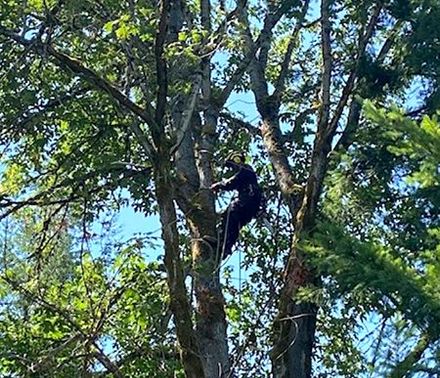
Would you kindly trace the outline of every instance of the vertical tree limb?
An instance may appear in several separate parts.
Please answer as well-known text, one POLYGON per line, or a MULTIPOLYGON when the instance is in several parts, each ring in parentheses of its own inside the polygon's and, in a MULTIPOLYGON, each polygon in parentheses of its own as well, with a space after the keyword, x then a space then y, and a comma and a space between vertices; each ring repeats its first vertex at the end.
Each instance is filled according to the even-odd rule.
POLYGON ((317 279, 307 266, 302 252, 298 247, 298 242, 303 237, 303 232, 308 231, 312 224, 317 202, 326 165, 327 148, 329 144, 325 137, 325 133, 330 117, 330 94, 332 67, 331 44, 330 0, 321 0, 321 51, 323 60, 321 86, 321 105, 318 117, 317 131, 314 144, 311 167, 301 207, 296 215, 294 222, 295 232, 285 272, 285 282, 281 294, 279 304, 279 312, 274 326, 277 337, 271 355, 274 377, 311 378, 311 362, 316 322, 317 307, 312 303, 296 303, 294 299, 299 289, 315 283, 317 279), (308 314, 307 316, 296 318, 304 314, 308 314))
MULTIPOLYGON (((204 365, 204 372, 206 377, 226 377, 230 369, 229 362, 227 334, 226 329, 227 325, 224 307, 224 298, 221 290, 216 247, 204 240, 206 236, 216 238, 216 224, 217 220, 213 193, 208 189, 213 182, 212 159, 217 138, 216 131, 219 110, 212 98, 211 58, 212 54, 203 55, 200 63, 201 75, 201 95, 202 103, 207 105, 203 111, 203 117, 196 115, 193 119, 194 124, 192 137, 193 149, 189 153, 196 154, 196 168, 200 185, 196 194, 193 198, 188 218, 192 239, 191 246, 193 262, 193 279, 196 304, 196 331, 198 339, 203 348, 202 352, 204 365)), ((211 0, 201 0, 200 7, 200 17, 202 25, 208 36, 212 34, 211 11, 211 0)))
POLYGON ((383 6, 380 2, 375 7, 367 27, 366 34, 360 37, 357 55, 355 59, 355 65, 353 69, 350 73, 345 86, 343 89, 342 94, 340 98, 331 121, 328 127, 327 133, 332 138, 335 132, 342 114, 347 104, 350 95, 352 94, 355 83, 358 76, 358 72, 360 63, 365 54, 366 48, 373 34, 380 14, 383 6))
POLYGON ((188 301, 184 278, 184 271, 179 249, 179 240, 177 228, 177 218, 173 200, 172 184, 169 179, 170 161, 166 157, 162 157, 159 161, 156 171, 156 194, 159 207, 160 220, 162 227, 162 236, 165 246, 165 265, 167 272, 167 280, 170 293, 170 307, 173 314, 179 345, 181 349, 181 357, 187 378, 201 378, 205 377, 203 366, 203 361, 200 352, 199 344, 194 332, 191 314, 191 308, 188 301))
MULTIPOLYGON (((262 118, 261 131, 264 143, 268 152, 269 158, 274 168, 278 184, 285 199, 292 213, 295 212, 296 204, 292 199, 292 195, 295 191, 295 180, 284 149, 281 140, 281 132, 279 124, 279 109, 280 103, 278 99, 269 95, 268 85, 265 75, 266 63, 263 58, 262 62, 254 56, 250 64, 249 70, 251 81, 251 87, 256 100, 258 110, 262 118)), ((289 8, 289 2, 283 2, 274 14, 268 13, 265 19, 263 29, 260 34, 257 41, 263 41, 269 37, 272 33, 273 28, 289 8)), ((256 51, 250 30, 249 23, 245 10, 242 11, 240 18, 245 26, 243 37, 248 51, 256 51)))
POLYGON ((330 117, 330 96, 331 82, 332 66, 331 43, 331 39, 330 32, 331 34, 330 11, 330 0, 321 0, 321 40, 322 68, 322 72, 320 96, 321 104, 318 119, 318 132, 319 132, 326 128, 330 117))
POLYGON ((167 102, 168 84, 167 63, 164 54, 164 48, 167 35, 170 3, 170 0, 161 0, 160 5, 160 16, 159 20, 158 31, 156 35, 155 50, 156 67, 157 85, 156 106, 155 119, 156 123, 159 127, 160 131, 163 131, 163 126, 162 124, 167 102))
POLYGON ((300 17, 296 21, 295 27, 291 35, 281 66, 280 74, 276 80, 274 87, 273 97, 279 102, 281 101, 281 96, 286 84, 287 77, 289 72, 289 66, 291 62, 292 56, 293 51, 298 39, 299 34, 303 26, 304 21, 310 4, 310 0, 305 0, 302 7, 300 17))
POLYGON ((299 242, 306 235, 312 232, 316 216, 318 203, 328 165, 328 155, 330 151, 337 124, 352 92, 357 75, 358 65, 365 51, 366 46, 372 34, 381 10, 381 4, 377 5, 370 20, 366 33, 360 38, 356 66, 350 74, 332 118, 330 101, 332 77, 331 31, 330 10, 330 0, 321 0, 321 51, 323 60, 321 86, 321 102, 309 174, 301 206, 295 218, 295 232, 285 274, 285 285, 282 290, 280 302, 280 310, 278 318, 281 323, 278 328, 279 340, 275 345, 273 357, 274 371, 277 376, 283 376, 283 371, 295 372, 295 377, 311 377, 311 358, 315 328, 317 306, 312 303, 295 303, 293 299, 300 288, 320 283, 318 278, 307 264, 306 258, 299 247, 299 242), (304 318, 301 324, 283 321, 306 312, 311 314, 309 318, 304 318), (294 339, 293 346, 289 343, 294 339))

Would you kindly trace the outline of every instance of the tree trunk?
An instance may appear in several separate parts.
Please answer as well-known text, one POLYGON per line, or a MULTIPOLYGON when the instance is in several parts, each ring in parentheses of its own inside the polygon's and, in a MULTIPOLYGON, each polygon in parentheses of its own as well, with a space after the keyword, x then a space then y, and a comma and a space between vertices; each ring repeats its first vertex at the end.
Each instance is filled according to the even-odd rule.
POLYGON ((285 339, 277 345, 280 349, 272 353, 272 369, 273 377, 294 378, 310 378, 312 369, 311 360, 316 324, 316 317, 317 307, 309 303, 295 303, 291 301, 288 306, 286 313, 290 314, 287 318, 277 320, 280 324, 280 333, 285 339))
MULTIPOLYGON (((285 200, 289 207, 295 228, 295 235, 284 277, 285 285, 282 291, 279 303, 279 314, 274 323, 274 346, 271 352, 272 370, 273 377, 280 378, 292 377, 299 378, 306 378, 311 377, 311 371, 312 351, 314 342, 317 310, 317 306, 311 303, 295 303, 295 296, 300 288, 314 285, 318 280, 306 265, 303 257, 297 246, 302 231, 307 231, 311 212, 317 207, 309 201, 316 196, 316 180, 309 180, 305 193, 299 192, 280 140, 279 124, 276 116, 268 114, 263 119, 261 128, 262 136, 275 172, 278 184, 285 200)), ((314 177, 320 173, 312 171, 309 177, 314 177)))
POLYGON ((227 325, 224 307, 225 302, 222 294, 219 277, 220 267, 215 246, 206 240, 206 236, 216 238, 216 217, 212 194, 201 191, 197 195, 197 199, 192 206, 188 218, 192 240, 191 247, 193 266, 192 273, 196 304, 196 332, 200 347, 205 377, 226 377, 229 372, 229 361, 227 339, 227 325))
MULTIPOLYGON (((211 164, 215 141, 215 131, 217 120, 215 112, 208 109, 205 113, 205 121, 197 137, 197 151, 199 158, 197 162, 197 169, 200 179, 200 187, 196 202, 194 206, 202 211, 193 211, 191 216, 193 235, 197 236, 192 246, 194 269, 194 284, 197 304, 196 317, 196 328, 205 360, 205 371, 207 377, 227 377, 230 369, 227 339, 227 325, 224 307, 225 303, 220 284, 220 263, 217 249, 205 240, 203 236, 209 236, 217 238, 217 215, 215 209, 214 197, 211 191, 207 189, 212 183, 212 169, 211 164)), ((209 74, 206 74, 205 83, 205 88, 209 82, 209 74)), ((203 89, 202 93, 206 96, 209 89, 203 89)))
MULTIPOLYGON (((219 264, 215 256, 216 251, 213 251, 212 246, 204 241, 195 241, 193 244, 193 259, 195 268, 193 273, 194 285, 197 306, 196 311, 196 330, 202 354, 204 358, 204 369, 206 377, 226 377, 229 372, 229 361, 227 339, 227 329, 226 316, 224 310, 224 299, 221 290, 219 276, 219 264)), ((194 232, 204 235, 216 228, 209 227, 210 222, 206 222, 208 226, 202 226, 199 222, 194 232)))
POLYGON ((201 358, 199 344, 194 332, 191 316, 190 303, 189 305, 185 283, 183 265, 180 257, 176 212, 173 200, 173 195, 172 186, 167 173, 169 170, 169 163, 159 162, 159 167, 156 173, 156 195, 159 207, 160 220, 162 227, 162 235, 165 246, 165 266, 167 270, 167 280, 170 293, 170 306, 173 316, 176 329, 177 337, 181 351, 181 358, 184 368, 186 376, 190 378, 201 378, 205 377, 203 366, 203 361, 201 358))
POLYGON ((295 233, 292 249, 285 273, 285 285, 282 290, 279 302, 279 313, 274 323, 274 332, 277 338, 274 343, 274 347, 271 354, 273 377, 278 378, 294 377, 297 378, 307 378, 311 377, 312 371, 312 355, 315 336, 316 321, 318 308, 316 304, 309 302, 296 302, 296 295, 301 288, 316 286, 319 281, 318 277, 314 273, 306 264, 305 259, 301 251, 297 248, 299 239, 299 233, 295 233))
POLYGON ((224 308, 224 299, 221 291, 219 275, 219 267, 214 243, 208 241, 216 238, 216 223, 217 219, 213 194, 208 189, 212 181, 210 161, 207 155, 195 160, 194 151, 200 147, 205 155, 209 148, 195 133, 196 125, 200 126, 197 116, 192 122, 193 128, 185 134, 176 153, 175 165, 177 170, 177 198, 179 206, 185 214, 190 232, 192 263, 191 272, 196 303, 195 316, 197 338, 203 363, 204 377, 226 377, 229 371, 229 362, 227 338, 227 326, 224 308))

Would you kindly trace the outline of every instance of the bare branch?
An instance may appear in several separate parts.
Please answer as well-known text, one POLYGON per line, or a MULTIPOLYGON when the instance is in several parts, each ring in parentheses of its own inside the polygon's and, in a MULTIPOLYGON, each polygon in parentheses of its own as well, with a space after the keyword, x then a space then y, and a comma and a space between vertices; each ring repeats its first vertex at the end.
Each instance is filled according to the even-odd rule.
MULTIPOLYGON (((131 175, 139 173, 140 174, 145 174, 149 167, 143 167, 143 171, 134 171, 125 167, 121 167, 117 162, 110 167, 105 167, 101 170, 94 170, 78 178, 67 178, 58 183, 56 183, 49 188, 26 199, 20 200, 19 201, 10 199, 0 192, 0 208, 8 209, 5 212, 0 214, 0 221, 11 214, 18 211, 24 207, 29 206, 41 206, 39 207, 55 205, 66 205, 81 198, 80 196, 76 196, 77 190, 88 180, 95 177, 99 173, 122 172, 126 172, 131 175), (56 190, 62 188, 68 187, 73 184, 73 186, 69 197, 58 199, 48 199, 53 196, 56 190)), ((93 193, 102 189, 102 187, 96 187, 89 193, 93 193)))
POLYGON ((151 144, 140 127, 139 120, 135 119, 129 126, 148 156, 151 158, 151 157, 155 156, 156 152, 156 148, 151 144))
POLYGON ((183 113, 181 124, 177 131, 177 141, 175 145, 171 148, 170 153, 172 156, 180 146, 189 128, 195 107, 199 92, 201 86, 202 78, 199 73, 196 77, 190 96, 188 97, 187 104, 183 113))
POLYGON ((287 201, 292 214, 295 212, 295 201, 292 196, 295 189, 295 180, 282 143, 282 135, 279 124, 279 110, 280 102, 273 96, 269 96, 268 85, 265 75, 267 62, 266 55, 268 46, 263 44, 269 39, 272 34, 272 30, 286 12, 293 5, 285 0, 276 11, 266 15, 263 28, 256 42, 253 42, 247 15, 245 11, 242 12, 241 17, 242 22, 246 25, 243 34, 244 41, 249 52, 252 52, 251 61, 249 65, 249 72, 251 79, 251 86, 256 100, 257 108, 262 118, 260 131, 270 159, 275 171, 277 180, 280 186, 281 191, 287 201), (261 46, 260 57, 255 57, 258 44, 261 46))
POLYGON ((330 35, 331 31, 330 14, 330 0, 322 0, 321 5, 321 46, 323 63, 322 68, 321 95, 321 104, 318 121, 318 131, 326 128, 329 119, 330 107, 330 94, 331 80, 332 66, 331 43, 331 39, 330 35))
POLYGON ((76 342, 82 339, 84 335, 77 333, 62 342, 57 346, 51 349, 47 352, 45 356, 40 357, 36 363, 31 363, 29 369, 33 373, 37 373, 40 371, 46 370, 47 372, 48 363, 58 354, 69 347, 76 342))
MULTIPOLYGON (((211 85, 212 87, 211 78, 211 63, 209 55, 205 55, 202 59, 201 62, 202 78, 201 85, 203 100, 208 103, 210 103, 211 97, 211 85)), ((201 8, 200 13, 202 25, 205 30, 210 33, 212 28, 211 21, 211 4, 210 0, 201 0, 201 8)))
POLYGON ((95 347, 97 351, 92 354, 103 366, 117 378, 123 378, 124 376, 116 364, 112 362, 108 356, 100 349, 96 343, 94 343, 94 347, 95 347))
MULTIPOLYGON (((254 43, 249 28, 249 23, 245 14, 245 8, 246 2, 238 2, 240 3, 236 10, 237 13, 244 22, 247 28, 245 32, 245 40, 247 51, 244 57, 223 89, 219 97, 217 102, 219 109, 223 107, 239 80, 242 78, 243 74, 247 69, 264 42, 270 37, 272 30, 282 17, 290 8, 292 4, 288 1, 283 1, 280 7, 273 13, 268 13, 264 21, 264 26, 257 39, 254 43)), ((265 83, 264 73, 262 78, 265 83)))
POLYGON ((378 3, 374 9, 368 25, 364 36, 360 37, 357 55, 355 65, 348 78, 345 86, 343 89, 341 97, 339 101, 332 119, 329 125, 327 133, 329 136, 333 135, 336 130, 338 123, 349 98, 352 93, 358 74, 359 66, 361 60, 364 56, 366 48, 372 36, 380 14, 383 6, 382 3, 378 3))
POLYGON ((143 63, 142 59, 135 53, 135 49, 133 46, 137 47, 139 50, 143 51, 149 47, 144 46, 137 36, 134 36, 133 38, 126 42, 122 45, 125 51, 127 58, 127 64, 130 69, 131 74, 135 74, 135 82, 138 83, 147 104, 151 101, 152 95, 150 90, 147 85, 147 78, 145 74, 141 68, 143 63))
POLYGON ((281 65, 281 70, 275 84, 275 89, 273 95, 279 101, 280 96, 283 91, 286 84, 286 81, 289 70, 289 65, 291 61, 293 50, 297 41, 298 35, 303 25, 304 20, 309 7, 310 0, 305 0, 301 12, 301 16, 296 22, 296 24, 291 36, 283 61, 281 65))
POLYGON ((346 126, 341 136, 335 146, 333 150, 336 151, 340 151, 343 149, 347 149, 351 145, 352 141, 352 136, 358 125, 360 120, 362 108, 362 103, 356 98, 352 98, 349 108, 346 126))
POLYGON ((170 4, 169 0, 162 0, 161 3, 160 16, 157 35, 156 33, 155 55, 156 63, 156 71, 158 87, 157 91, 155 120, 160 129, 161 129, 167 101, 168 84, 167 63, 164 54, 164 49, 167 33, 169 13, 170 4))
POLYGON ((382 46, 375 61, 379 63, 383 61, 390 50, 393 44, 394 43, 400 29, 403 24, 403 20, 398 20, 393 27, 388 37, 382 46))
MULTIPOLYGON (((247 52, 245 56, 241 61, 241 62, 235 70, 228 82, 223 89, 221 93, 218 97, 217 104, 218 102, 218 108, 221 109, 227 101, 233 90, 239 81, 242 77, 256 51, 256 45, 251 50, 247 52)), ((235 11, 237 15, 241 15, 245 6, 246 2, 239 1, 239 3, 235 11)))
MULTIPOLYGON (((342 149, 347 149, 352 142, 354 132, 357 127, 361 117, 362 105, 358 99, 352 98, 348 113, 347 124, 340 138, 334 148, 334 151, 338 151, 342 149)), ((388 37, 385 41, 375 61, 376 64, 380 64, 386 57, 394 43, 399 30, 403 23, 401 20, 397 21, 388 37)), ((417 109, 406 114, 408 116, 416 116, 420 114, 419 112, 423 112, 424 108, 417 109)), ((370 97, 369 90, 364 88, 359 95, 362 97, 370 97)))
MULTIPOLYGON (((263 29, 260 35, 261 36, 259 56, 258 57, 258 61, 262 64, 263 68, 267 66, 267 60, 271 45, 272 33, 274 27, 281 19, 292 7, 294 3, 288 0, 282 0, 277 8, 273 12, 271 8, 273 3, 269 2, 269 12, 264 20, 264 24, 263 29)), ((304 2, 308 4, 308 0, 304 2)))
MULTIPOLYGON (((211 56, 218 48, 221 44, 224 35, 227 29, 228 23, 237 16, 240 12, 240 7, 243 6, 239 3, 236 8, 227 14, 217 28, 212 34, 210 48, 203 51, 204 56, 211 56)), ((206 9, 209 11, 211 7, 206 7, 202 1, 202 14, 206 13, 206 9)), ((203 20, 206 19, 209 21, 209 26, 206 30, 211 30, 210 21, 209 17, 203 16, 203 20)), ((206 26, 205 22, 202 20, 202 24, 206 26)))
POLYGON ((224 113, 220 113, 220 117, 224 119, 229 122, 229 123, 247 131, 252 135, 255 137, 259 137, 260 133, 259 129, 250 123, 235 117, 230 114, 223 112, 224 113))
POLYGON ((382 8, 382 3, 377 4, 370 19, 367 29, 364 35, 360 37, 355 66, 351 72, 344 88, 333 117, 330 122, 330 98, 332 66, 331 47, 331 40, 330 35, 331 31, 330 16, 330 0, 323 0, 321 7, 321 18, 322 22, 321 37, 321 45, 323 62, 321 92, 321 106, 318 121, 318 126, 314 144, 309 177, 307 183, 302 205, 297 215, 296 233, 298 236, 302 229, 310 226, 313 220, 328 164, 328 154, 331 150, 331 145, 338 123, 349 97, 352 92, 359 68, 359 64, 365 52, 366 47, 372 35, 382 8))

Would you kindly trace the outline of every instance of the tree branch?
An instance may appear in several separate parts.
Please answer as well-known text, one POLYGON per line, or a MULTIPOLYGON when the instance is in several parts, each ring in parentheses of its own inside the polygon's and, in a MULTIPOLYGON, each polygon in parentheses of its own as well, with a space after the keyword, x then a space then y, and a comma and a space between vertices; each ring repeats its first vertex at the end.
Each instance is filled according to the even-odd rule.
POLYGON ((420 359, 425 351, 429 346, 431 342, 429 335, 422 335, 414 347, 406 356, 403 360, 396 365, 388 376, 390 378, 403 378, 407 376, 407 374, 411 372, 413 368, 420 359))
POLYGON ((185 106, 181 122, 177 130, 177 141, 175 145, 171 148, 170 153, 171 157, 175 153, 180 146, 190 126, 192 117, 196 106, 196 103, 201 85, 202 79, 201 75, 197 74, 190 96, 188 97, 186 106, 185 106))
MULTIPOLYGON (((155 120, 160 130, 164 127, 162 124, 166 106, 168 89, 167 64, 164 55, 164 47, 167 34, 169 13, 170 4, 169 0, 161 0, 160 15, 158 30, 156 37, 155 52, 157 81, 158 85, 156 101, 156 107, 155 120)), ((155 142, 159 141, 156 137, 155 142)))
MULTIPOLYGON (((348 115, 347 124, 340 138, 334 148, 334 151, 339 151, 342 149, 347 149, 351 145, 354 133, 357 127, 361 117, 362 104, 357 98, 352 98, 348 115)), ((397 21, 388 37, 385 41, 375 61, 376 65, 382 63, 393 45, 394 41, 403 22, 400 20, 397 21)), ((363 98, 372 98, 367 86, 364 86, 359 94, 363 98)), ((407 116, 414 116, 422 109, 417 109, 414 113, 410 112, 407 116)))
POLYGON ((398 20, 393 27, 390 34, 383 44, 381 49, 378 54, 376 61, 378 63, 383 61, 390 50, 398 34, 400 28, 403 24, 403 20, 398 20))
MULTIPOLYGON (((149 125, 152 130, 158 130, 158 126, 153 116, 154 112, 152 106, 147 104, 144 110, 118 90, 115 86, 105 79, 100 76, 92 70, 86 67, 76 60, 58 51, 50 45, 43 45, 32 40, 28 40, 1 26, 0 27, 0 34, 7 36, 25 47, 31 46, 34 51, 41 55, 48 53, 55 58, 59 67, 65 70, 69 70, 81 77, 92 85, 106 92, 120 104, 125 108, 135 114, 149 125)), ((138 125, 135 123, 129 125, 149 157, 155 155, 155 149, 148 140, 138 125)))
MULTIPOLYGON (((295 181, 282 141, 282 135, 279 124, 279 110, 280 102, 273 96, 269 96, 268 85, 265 75, 267 61, 264 57, 264 50, 260 60, 253 56, 249 67, 249 71, 251 79, 251 87, 255 97, 258 110, 261 116, 262 120, 260 131, 270 159, 275 171, 276 177, 282 193, 288 204, 292 214, 295 212, 295 196, 292 196, 296 191, 295 181)), ((253 42, 247 15, 244 10, 241 15, 241 20, 245 26, 243 34, 246 47, 249 51, 256 51, 255 45, 263 43, 272 33, 273 28, 285 13, 293 4, 285 1, 281 5, 274 13, 268 13, 266 16, 263 29, 258 38, 256 43, 253 42)))
POLYGON ((235 117, 230 114, 223 112, 221 114, 220 112, 220 117, 229 122, 230 124, 235 125, 239 128, 243 129, 247 131, 252 135, 255 137, 259 137, 260 133, 259 129, 250 123, 235 117))
POLYGON ((176 224, 177 218, 174 202, 174 194, 170 189, 172 186, 167 173, 170 169, 170 160, 160 159, 159 163, 162 167, 158 167, 156 181, 156 194, 159 207, 159 212, 162 231, 162 237, 164 241, 165 249, 164 261, 167 272, 167 280, 170 293, 170 307, 173 313, 177 336, 182 352, 182 361, 186 373, 188 377, 204 377, 203 360, 200 354, 199 343, 194 331, 191 309, 185 284, 183 265, 180 255, 179 242, 179 235, 176 224))
POLYGON ((38 361, 36 363, 32 363, 30 367, 31 372, 35 374, 42 371, 47 371, 48 366, 48 362, 50 362, 56 355, 72 345, 74 343, 84 338, 82 334, 77 333, 62 342, 57 346, 51 349, 47 352, 45 356, 38 358, 38 361))
POLYGON ((33 106, 39 110, 32 113, 30 109, 24 112, 23 118, 21 118, 21 115, 16 115, 14 123, 16 128, 24 127, 35 118, 40 116, 47 112, 54 109, 63 104, 74 99, 78 99, 82 95, 86 94, 91 88, 79 88, 71 93, 67 93, 54 99, 49 100, 45 105, 37 105, 33 106))
POLYGON ((293 50, 297 41, 298 35, 300 31, 309 7, 310 0, 305 0, 301 12, 301 16, 297 21, 289 42, 285 56, 281 65, 281 70, 275 84, 275 89, 272 97, 276 98, 279 102, 282 93, 285 87, 293 50))
POLYGON ((329 118, 330 108, 330 92, 331 82, 332 66, 331 43, 331 39, 330 35, 331 31, 330 14, 330 0, 322 0, 321 5, 321 47, 323 63, 322 68, 321 95, 321 105, 318 120, 318 131, 324 130, 327 126, 329 118))
POLYGON ((359 67, 361 61, 364 56, 366 48, 372 36, 380 14, 383 6, 382 3, 378 3, 374 9, 372 15, 368 24, 367 29, 365 35, 361 37, 359 42, 358 51, 355 63, 355 66, 351 72, 343 89, 341 97, 336 108, 332 119, 328 127, 327 133, 331 138, 336 130, 341 116, 349 98, 352 93, 356 79, 357 79, 359 67))
MULTIPOLYGON (((260 35, 261 35, 260 49, 258 59, 258 61, 262 64, 263 68, 267 66, 267 60, 271 45, 272 33, 274 27, 286 13, 296 5, 295 3, 289 0, 282 0, 279 5, 277 9, 273 12, 271 12, 272 4, 276 3, 269 2, 269 11, 264 21, 263 29, 260 35)), ((308 4, 308 0, 304 2, 308 4)))
MULTIPOLYGON (((240 1, 238 7, 237 5, 236 13, 244 22, 246 26, 245 42, 247 47, 247 51, 244 57, 232 75, 230 79, 223 89, 216 102, 220 110, 223 107, 233 90, 253 59, 254 59, 257 52, 261 47, 263 43, 270 35, 273 28, 279 21, 284 14, 289 10, 292 4, 288 1, 283 1, 280 7, 273 13, 268 13, 265 18, 264 22, 264 26, 257 39, 254 43, 249 28, 249 23, 245 14, 245 9, 246 1, 240 1)), ((263 78, 265 83, 264 73, 263 78)))
MULTIPOLYGON (((208 48, 203 50, 203 56, 210 57, 219 47, 221 45, 222 39, 227 29, 228 22, 229 22, 240 13, 240 8, 242 5, 240 1, 235 9, 228 13, 220 23, 217 28, 212 34, 210 42, 208 48)), ((202 2, 202 6, 201 13, 206 14, 207 9, 210 13, 211 6, 206 7, 205 2, 202 2)), ((209 22, 208 30, 211 30, 210 21, 209 17, 203 16, 202 19, 202 25, 207 25, 206 18, 209 22)))
POLYGON ((65 309, 61 309, 49 302, 33 293, 29 290, 25 288, 19 283, 9 278, 7 274, 3 274, 0 278, 0 280, 3 280, 13 288, 21 293, 30 300, 35 303, 37 303, 48 310, 60 316, 69 324, 76 330, 85 338, 87 338, 87 334, 83 331, 79 324, 71 318, 69 312, 65 309))
POLYGON ((124 376, 117 365, 111 361, 109 357, 94 343, 94 347, 98 350, 92 354, 103 366, 117 378, 123 378, 124 376))

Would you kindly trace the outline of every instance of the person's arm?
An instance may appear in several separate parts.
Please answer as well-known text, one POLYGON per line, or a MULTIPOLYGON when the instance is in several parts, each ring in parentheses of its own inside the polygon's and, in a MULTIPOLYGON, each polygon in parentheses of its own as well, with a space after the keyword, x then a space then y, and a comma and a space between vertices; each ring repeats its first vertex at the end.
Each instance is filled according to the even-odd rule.
POLYGON ((220 190, 230 191, 234 190, 238 188, 238 185, 241 179, 240 175, 241 171, 241 169, 239 172, 234 175, 230 178, 213 184, 210 187, 212 191, 216 192, 220 190))

